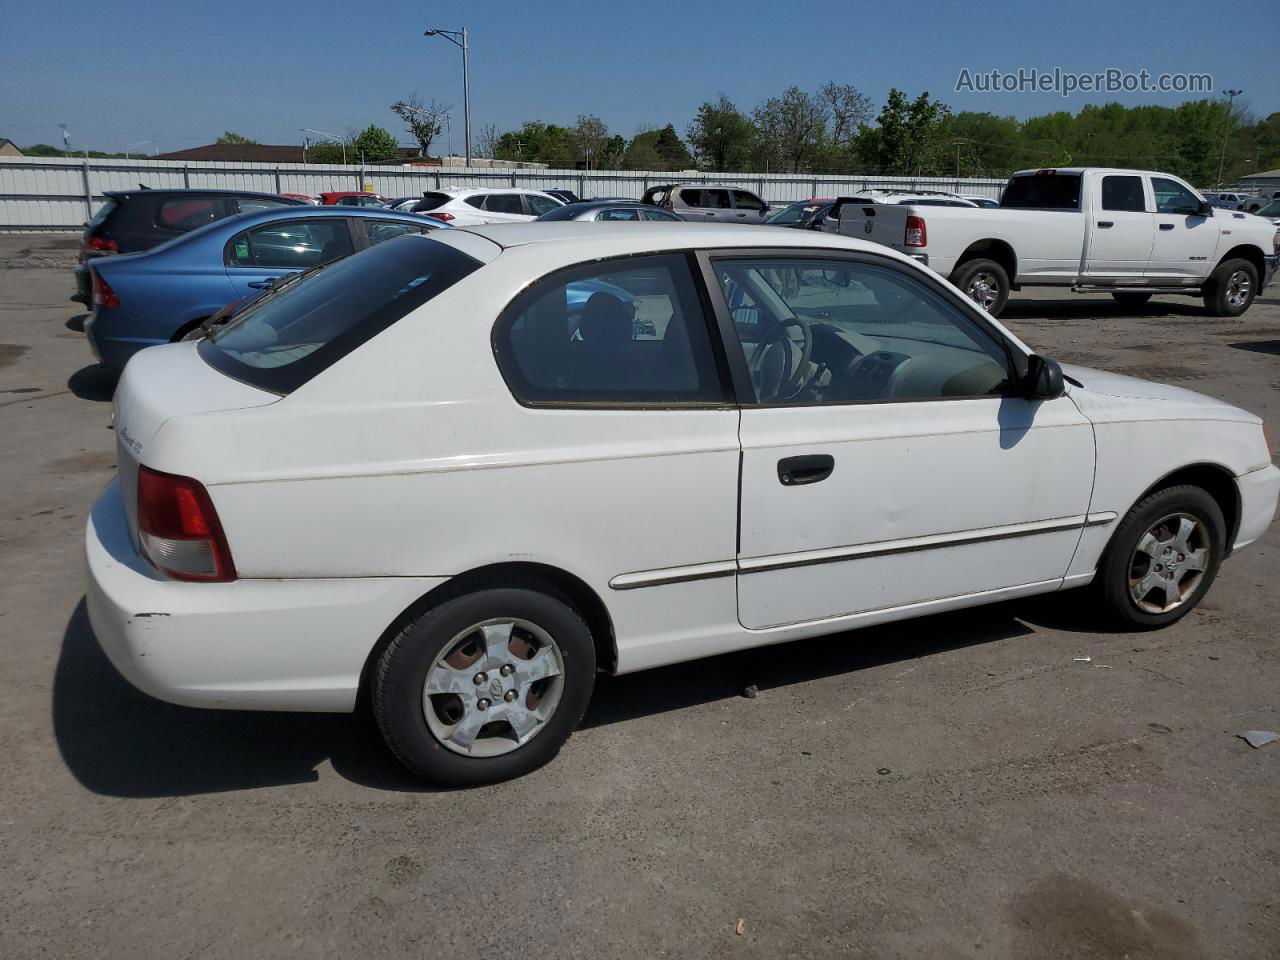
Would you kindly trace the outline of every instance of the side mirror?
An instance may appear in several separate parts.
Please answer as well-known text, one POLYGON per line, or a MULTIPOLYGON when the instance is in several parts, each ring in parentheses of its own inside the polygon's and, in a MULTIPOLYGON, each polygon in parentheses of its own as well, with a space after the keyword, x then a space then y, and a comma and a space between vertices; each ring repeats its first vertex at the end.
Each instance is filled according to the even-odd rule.
POLYGON ((1197 216, 1205 217, 1213 217, 1213 206, 1207 201, 1202 200, 1199 205, 1197 216))
POLYGON ((1044 400, 1060 398, 1065 392, 1065 380, 1060 364, 1054 359, 1033 354, 1028 360, 1027 373, 1024 380, 1025 394, 1028 398, 1044 400))

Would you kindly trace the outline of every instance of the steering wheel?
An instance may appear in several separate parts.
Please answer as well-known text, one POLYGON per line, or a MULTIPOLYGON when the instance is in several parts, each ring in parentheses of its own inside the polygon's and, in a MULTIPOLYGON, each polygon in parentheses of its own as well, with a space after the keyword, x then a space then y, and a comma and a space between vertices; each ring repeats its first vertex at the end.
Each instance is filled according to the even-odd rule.
POLYGON ((808 365, 813 349, 813 335, 808 319, 797 314, 774 322, 762 335, 748 365, 760 401, 770 401, 794 396, 804 384, 802 377, 808 365), (789 327, 798 327, 803 337, 799 359, 791 363, 798 346, 785 334, 789 327))

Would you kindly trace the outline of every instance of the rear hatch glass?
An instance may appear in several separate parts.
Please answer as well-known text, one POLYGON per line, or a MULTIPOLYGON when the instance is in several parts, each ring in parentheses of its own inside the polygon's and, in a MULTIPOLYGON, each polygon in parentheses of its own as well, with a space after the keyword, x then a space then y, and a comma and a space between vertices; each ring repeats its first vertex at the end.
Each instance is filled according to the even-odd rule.
POLYGON ((423 212, 436 209, 448 202, 452 199, 449 194, 436 192, 429 192, 424 194, 423 199, 417 202, 413 208, 413 212, 423 212))
POLYGON ((452 247, 419 235, 405 235, 317 269, 313 274, 255 302, 199 345, 200 356, 214 368, 244 383, 280 394, 289 393, 392 324, 479 268, 480 262, 452 247))

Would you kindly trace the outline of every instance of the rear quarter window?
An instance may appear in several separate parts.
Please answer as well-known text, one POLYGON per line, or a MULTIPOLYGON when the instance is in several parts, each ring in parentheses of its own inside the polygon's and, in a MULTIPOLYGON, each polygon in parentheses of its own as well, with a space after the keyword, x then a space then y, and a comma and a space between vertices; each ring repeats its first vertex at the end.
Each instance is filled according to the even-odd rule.
POLYGON ((1012 178, 1006 188, 1001 200, 1001 206, 1005 208, 1021 208, 1075 210, 1079 209, 1081 178, 1079 174, 1041 174, 1037 173, 1012 178))
POLYGON ((230 211, 227 199, 222 197, 200 196, 181 196, 162 200, 157 210, 155 222, 157 226, 165 229, 185 232, 193 230, 227 216, 230 211))
POLYGON ((254 303, 227 325, 199 344, 200 356, 216 369, 240 381, 278 394, 287 394, 480 267, 481 263, 447 245, 419 235, 393 239, 332 263, 254 303))

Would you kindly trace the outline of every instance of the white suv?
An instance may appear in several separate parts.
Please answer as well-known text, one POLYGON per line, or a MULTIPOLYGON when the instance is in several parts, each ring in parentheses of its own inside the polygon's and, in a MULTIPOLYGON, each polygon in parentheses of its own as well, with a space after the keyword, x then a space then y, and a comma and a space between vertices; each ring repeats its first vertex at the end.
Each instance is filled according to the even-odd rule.
POLYGON ((521 189, 497 188, 431 191, 424 193, 423 199, 405 209, 411 212, 423 214, 454 226, 472 226, 490 223, 528 222, 563 205, 561 201, 543 192, 521 189))
POLYGON ((113 402, 119 473, 93 509, 87 529, 88 611, 99 641, 122 675, 151 695, 197 707, 349 712, 366 696, 391 750, 418 775, 447 784, 476 784, 517 776, 552 758, 583 716, 598 672, 622 673, 897 619, 1092 584, 1098 605, 1131 629, 1171 624, 1201 601, 1228 553, 1257 539, 1272 521, 1280 480, 1257 416, 1191 391, 1058 364, 1039 356, 937 275, 881 245, 800 230, 744 231, 734 226, 562 222, 433 231, 389 240, 264 296, 207 339, 140 350, 126 366, 113 402))

